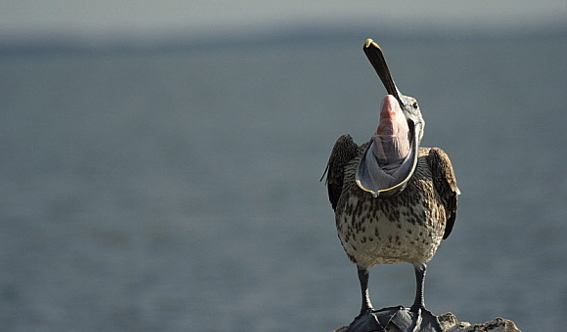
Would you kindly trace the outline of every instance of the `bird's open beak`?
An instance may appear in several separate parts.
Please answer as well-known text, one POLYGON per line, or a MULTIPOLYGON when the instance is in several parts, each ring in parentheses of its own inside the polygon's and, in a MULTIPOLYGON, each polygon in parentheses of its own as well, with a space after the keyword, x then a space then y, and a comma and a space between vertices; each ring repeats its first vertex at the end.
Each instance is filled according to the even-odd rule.
MULTIPOLYGON (((403 191, 414 173, 417 165, 417 161, 419 153, 419 141, 415 129, 413 121, 407 121, 410 126, 410 141, 411 151, 400 166, 400 171, 393 182, 388 178, 383 177, 380 167, 375 157, 370 150, 373 143, 372 139, 358 164, 355 176, 355 181, 362 190, 372 194, 374 197, 395 195, 403 191)), ((391 75, 380 47, 370 39, 367 39, 363 48, 364 52, 377 73, 389 94, 394 96, 398 101, 403 110, 404 106, 401 98, 401 94, 397 88, 391 75)))
POLYGON ((393 95, 397 99, 401 106, 404 106, 400 96, 401 95, 392 77, 388 67, 381 49, 378 44, 371 39, 367 39, 363 48, 363 50, 379 77, 386 89, 388 94, 393 95))

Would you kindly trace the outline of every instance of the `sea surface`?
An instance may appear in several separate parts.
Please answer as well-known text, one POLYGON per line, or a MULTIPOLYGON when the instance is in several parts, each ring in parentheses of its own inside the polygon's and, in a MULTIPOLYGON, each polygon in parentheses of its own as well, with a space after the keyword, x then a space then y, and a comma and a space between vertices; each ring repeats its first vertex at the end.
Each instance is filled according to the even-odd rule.
MULTIPOLYGON (((380 34, 279 42, 215 44, 181 50, 102 52, 54 52, 1 56, 0 65, 0 331, 220 331, 249 332, 304 331, 327 332, 349 323, 358 313, 360 300, 355 266, 347 260, 335 232, 334 217, 321 178, 333 144, 339 136, 349 132, 359 144, 369 139, 377 124, 380 100, 386 93, 361 50, 365 39, 372 36, 382 47, 401 92, 418 98, 426 124, 422 146, 441 146, 451 157, 461 192, 455 228, 429 265, 425 291, 427 307, 435 314, 453 312, 459 319, 479 324, 499 316, 514 320, 522 331, 564 331, 567 308, 567 34, 465 38, 381 38, 380 34)), ((415 278, 410 264, 380 265, 371 270, 370 290, 375 307, 412 304, 415 278)))

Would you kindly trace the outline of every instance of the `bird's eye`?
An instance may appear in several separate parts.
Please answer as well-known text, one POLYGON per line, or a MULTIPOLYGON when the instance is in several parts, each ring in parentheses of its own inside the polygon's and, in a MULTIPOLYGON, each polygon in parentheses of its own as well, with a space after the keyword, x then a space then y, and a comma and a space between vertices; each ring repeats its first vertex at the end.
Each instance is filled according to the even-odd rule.
POLYGON ((417 102, 414 102, 412 105, 412 106, 414 109, 418 109, 418 105, 417 102))

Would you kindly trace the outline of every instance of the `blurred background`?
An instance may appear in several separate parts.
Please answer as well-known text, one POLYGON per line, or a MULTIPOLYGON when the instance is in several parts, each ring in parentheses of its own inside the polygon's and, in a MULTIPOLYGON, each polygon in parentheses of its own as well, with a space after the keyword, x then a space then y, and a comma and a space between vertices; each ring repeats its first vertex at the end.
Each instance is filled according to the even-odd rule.
MULTIPOLYGON (((429 266, 425 289, 427 307, 436 314, 454 312, 460 320, 481 323, 499 316, 513 320, 524 331, 563 331, 567 306, 567 201, 567 176, 564 172, 567 155, 567 20, 566 1, 387 2, 306 1, 3 1, 0 5, 0 331, 329 331, 349 323, 359 311, 359 292, 355 266, 348 261, 336 236, 333 213, 320 179, 335 139, 349 132, 359 144, 369 139, 378 121, 379 105, 385 91, 361 50, 366 37, 375 39, 382 47, 401 92, 418 98, 427 125, 422 146, 441 146, 451 157, 462 193, 455 228, 429 266)), ((380 265, 371 270, 370 289, 375 307, 412 304, 415 282, 410 264, 380 265)))

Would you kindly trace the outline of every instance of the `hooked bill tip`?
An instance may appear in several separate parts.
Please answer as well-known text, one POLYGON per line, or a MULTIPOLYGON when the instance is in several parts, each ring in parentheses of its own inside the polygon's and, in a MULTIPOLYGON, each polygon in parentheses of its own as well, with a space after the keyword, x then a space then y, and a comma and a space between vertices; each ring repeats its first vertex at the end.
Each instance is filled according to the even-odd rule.
POLYGON ((375 46, 373 47, 379 48, 378 44, 375 43, 372 39, 368 38, 365 42, 365 48, 369 48, 371 46, 375 46))

